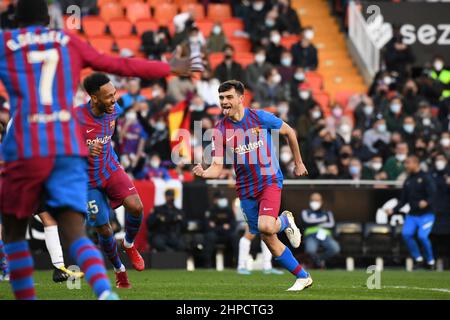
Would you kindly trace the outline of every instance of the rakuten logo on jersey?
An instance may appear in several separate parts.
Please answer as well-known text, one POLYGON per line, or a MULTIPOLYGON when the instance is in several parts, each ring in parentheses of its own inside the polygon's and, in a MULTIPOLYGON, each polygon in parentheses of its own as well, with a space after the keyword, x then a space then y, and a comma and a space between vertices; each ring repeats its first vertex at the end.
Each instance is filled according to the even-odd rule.
POLYGON ((258 140, 260 141, 250 143, 245 145, 239 145, 235 148, 233 149, 235 153, 240 154, 245 154, 258 149, 260 147, 264 146, 264 142, 262 140, 258 140))
POLYGON ((112 136, 108 135, 109 136, 99 137, 95 138, 97 139, 88 139, 86 140, 86 144, 89 146, 95 144, 106 144, 111 141, 112 136))
POLYGON ((407 45, 411 45, 418 42, 424 45, 430 45, 434 44, 441 45, 450 45, 450 24, 439 24, 436 26, 429 24, 424 24, 417 27, 411 24, 405 24, 400 28, 400 32, 403 37, 403 43, 407 45))

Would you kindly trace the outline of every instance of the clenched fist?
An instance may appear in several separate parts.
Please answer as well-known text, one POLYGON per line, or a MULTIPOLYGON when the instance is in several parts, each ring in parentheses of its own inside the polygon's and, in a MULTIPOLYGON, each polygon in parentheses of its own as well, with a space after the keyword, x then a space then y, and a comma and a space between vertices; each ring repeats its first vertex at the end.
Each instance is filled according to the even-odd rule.
POLYGON ((294 169, 294 175, 297 177, 305 176, 308 175, 308 172, 304 164, 302 163, 300 164, 295 166, 294 169))
POLYGON ((198 164, 192 169, 194 170, 192 170, 194 174, 200 177, 203 177, 204 173, 204 170, 202 166, 200 165, 202 164, 198 164))

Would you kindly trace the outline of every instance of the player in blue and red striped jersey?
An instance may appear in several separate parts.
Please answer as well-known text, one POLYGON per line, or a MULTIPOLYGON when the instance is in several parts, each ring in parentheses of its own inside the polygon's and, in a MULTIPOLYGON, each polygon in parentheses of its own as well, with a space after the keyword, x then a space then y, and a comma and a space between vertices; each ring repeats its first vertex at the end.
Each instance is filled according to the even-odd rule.
POLYGON ((5 248, 10 268, 10 284, 17 299, 36 299, 33 280, 33 262, 25 237, 28 219, 37 210, 41 197, 45 197, 46 208, 57 219, 59 227, 70 245, 70 253, 81 268, 98 298, 103 299, 118 298, 112 291, 100 252, 85 235, 84 224, 88 183, 86 158, 88 153, 72 107, 74 94, 77 88, 81 69, 87 67, 124 76, 135 76, 145 78, 158 78, 166 76, 171 72, 186 74, 191 70, 192 59, 174 58, 170 64, 148 60, 118 58, 101 54, 78 37, 66 32, 47 28, 49 21, 47 0, 18 0, 15 17, 19 28, 0 33, 0 79, 8 90, 12 120, 4 138, 2 148, 5 164, 0 193, 0 210, 3 220, 5 248))
POLYGON ((131 288, 125 268, 120 259, 118 252, 117 243, 109 220, 110 204, 113 209, 123 205, 126 211, 125 218, 125 239, 121 242, 122 247, 128 255, 135 269, 141 272, 145 267, 143 259, 133 244, 136 235, 142 222, 143 212, 143 206, 136 189, 131 180, 125 172, 120 163, 111 143, 111 139, 115 129, 116 120, 123 111, 116 101, 116 89, 107 76, 102 73, 94 73, 85 78, 83 85, 91 100, 86 104, 75 108, 77 118, 81 126, 85 139, 86 145, 90 148, 89 166, 88 213, 87 220, 89 225, 96 228, 100 245, 114 267, 116 278, 116 287, 121 288, 131 288))
POLYGON ((244 86, 240 81, 231 80, 221 84, 219 88, 219 98, 224 117, 214 128, 212 144, 212 163, 205 171, 200 164, 194 167, 193 172, 197 175, 204 178, 217 178, 221 173, 225 158, 225 163, 233 163, 236 176, 236 190, 241 202, 241 207, 252 234, 260 233, 262 238, 277 261, 297 278, 295 284, 287 290, 294 291, 300 291, 312 285, 312 279, 295 258, 290 249, 278 239, 277 234, 284 231, 293 247, 298 248, 301 242, 301 235, 291 212, 285 211, 279 215, 283 177, 278 161, 276 151, 274 146, 275 130, 286 137, 294 157, 295 165, 294 173, 297 177, 307 175, 307 171, 303 163, 295 131, 287 124, 272 114, 262 110, 245 109, 243 104, 244 92, 244 86))

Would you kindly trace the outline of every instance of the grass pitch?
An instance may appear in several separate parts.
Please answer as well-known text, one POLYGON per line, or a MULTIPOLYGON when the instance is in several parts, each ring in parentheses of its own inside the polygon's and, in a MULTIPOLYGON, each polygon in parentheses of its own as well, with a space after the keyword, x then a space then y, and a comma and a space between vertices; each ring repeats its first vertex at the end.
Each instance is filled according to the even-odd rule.
MULTIPOLYGON (((116 290, 123 300, 135 299, 144 300, 162 300, 169 299, 180 300, 195 299, 202 300, 221 299, 256 300, 299 299, 303 300, 316 299, 385 300, 408 299, 441 299, 450 300, 450 272, 435 272, 419 271, 411 272, 386 270, 381 273, 381 289, 368 289, 366 285, 367 279, 371 275, 362 270, 353 272, 341 271, 311 271, 314 282, 312 287, 302 292, 289 292, 285 291, 293 284, 294 278, 289 274, 281 275, 265 275, 256 270, 251 276, 237 275, 234 270, 227 270, 223 272, 211 271, 198 271, 192 272, 173 270, 146 270, 142 272, 128 271, 133 288, 116 290)), ((95 298, 84 279, 79 290, 68 290, 66 283, 56 284, 51 281, 52 271, 37 271, 34 276, 38 298, 48 300, 68 300, 91 299, 95 298)), ((13 298, 8 283, 2 282, 0 286, 0 300, 13 298)), ((114 274, 109 272, 110 279, 114 282, 114 274)))

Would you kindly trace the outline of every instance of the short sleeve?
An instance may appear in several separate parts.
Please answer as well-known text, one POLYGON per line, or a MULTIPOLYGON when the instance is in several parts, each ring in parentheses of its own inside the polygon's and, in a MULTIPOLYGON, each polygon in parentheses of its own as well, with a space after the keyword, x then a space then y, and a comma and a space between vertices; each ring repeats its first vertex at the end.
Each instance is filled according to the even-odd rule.
POLYGON ((267 127, 269 129, 280 129, 283 123, 281 119, 277 117, 273 114, 263 110, 257 110, 257 113, 262 125, 267 127))
POLYGON ((122 115, 123 111, 123 109, 117 102, 115 105, 115 112, 117 117, 120 117, 118 116, 122 115))

